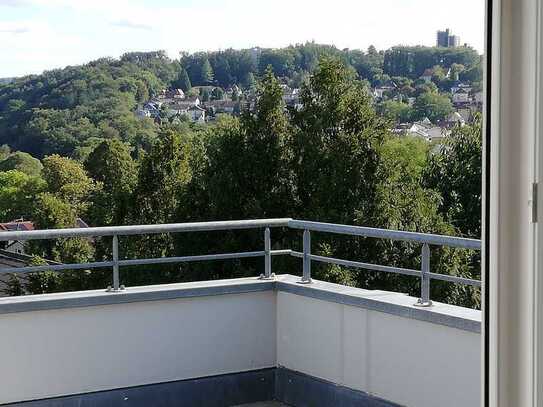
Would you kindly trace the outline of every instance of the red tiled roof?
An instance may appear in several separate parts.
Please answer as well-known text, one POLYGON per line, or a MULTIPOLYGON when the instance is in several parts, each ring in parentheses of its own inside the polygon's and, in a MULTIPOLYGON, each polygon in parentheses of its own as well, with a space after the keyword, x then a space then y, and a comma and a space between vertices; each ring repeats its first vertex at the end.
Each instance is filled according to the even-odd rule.
POLYGON ((25 231, 34 230, 34 226, 33 222, 29 221, 21 221, 19 222, 15 221, 11 221, 13 222, 1 223, 0 224, 0 230, 11 231, 25 231))

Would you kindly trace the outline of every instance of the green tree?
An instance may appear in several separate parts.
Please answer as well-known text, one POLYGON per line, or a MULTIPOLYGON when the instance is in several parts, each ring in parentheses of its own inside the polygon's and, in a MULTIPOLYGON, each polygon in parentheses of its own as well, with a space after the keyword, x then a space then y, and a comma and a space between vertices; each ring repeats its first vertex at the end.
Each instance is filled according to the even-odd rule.
POLYGON ((11 148, 6 144, 2 144, 4 145, 0 145, 0 161, 1 161, 8 157, 11 153, 11 148))
POLYGON ((224 99, 224 93, 223 89, 219 87, 215 87, 211 93, 211 99, 214 100, 220 100, 224 99))
POLYGON ((0 161, 0 171, 18 170, 27 174, 31 176, 39 176, 43 167, 40 161, 29 154, 22 152, 18 151, 13 153, 12 153, 4 159, 0 161))
POLYGON ((378 163, 378 148, 387 133, 386 122, 379 117, 374 110, 367 90, 362 83, 356 80, 353 72, 340 61, 326 58, 321 61, 318 68, 301 92, 301 102, 303 106, 299 111, 292 111, 293 123, 296 127, 292 142, 293 164, 296 174, 300 215, 307 219, 324 220, 348 224, 363 222, 367 224, 372 217, 375 188, 375 173, 378 163))
MULTIPOLYGON (((77 213, 73 206, 69 203, 62 200, 61 198, 50 193, 41 193, 36 198, 35 204, 33 209, 32 218, 37 229, 45 229, 72 228, 76 226, 77 217, 77 213)), ((32 244, 31 252, 41 257, 67 263, 82 263, 87 262, 91 259, 94 252, 91 244, 86 238, 62 238, 54 241, 38 242, 32 244)))
POLYGON ((20 218, 29 218, 37 195, 45 190, 46 185, 44 180, 40 177, 32 176, 17 170, 11 170, 6 172, 0 172, 0 221, 8 221, 20 218))
POLYGON ((454 128, 451 135, 447 138, 438 152, 431 157, 430 163, 425 175, 425 180, 428 187, 438 191, 442 199, 440 206, 440 211, 443 215, 458 231, 463 236, 479 239, 481 235, 481 202, 482 180, 482 118, 478 115, 472 124, 454 128))
POLYGON ((89 176, 93 178, 99 187, 94 190, 90 198, 91 204, 89 220, 95 226, 121 225, 126 222, 131 205, 132 193, 137 181, 137 171, 135 163, 130 155, 129 147, 118 139, 105 140, 92 151, 85 162, 85 168, 89 176))
POLYGON ((243 81, 243 86, 248 89, 254 89, 257 83, 254 75, 252 72, 248 72, 245 77, 243 81))
POLYGON ((201 99, 203 102, 207 102, 210 100, 211 96, 209 90, 206 88, 201 88, 200 91, 200 95, 201 99))
MULTIPOLYGON (((295 129, 292 140, 292 166, 295 174, 297 194, 295 216, 321 221, 374 226, 375 198, 377 183, 376 171, 379 163, 379 149, 387 134, 387 124, 375 112, 368 92, 362 82, 357 81, 353 72, 341 62, 334 59, 324 58, 307 85, 302 88, 301 95, 302 109, 292 112, 295 129)), ((371 249, 366 244, 347 242, 334 236, 328 236, 315 241, 315 251, 341 257, 363 256, 367 258, 371 249)), ((359 274, 335 267, 320 265, 315 268, 315 275, 331 279, 336 282, 354 285, 359 274)), ((358 284, 365 284, 362 278, 358 284)))
POLYGON ((451 65, 450 70, 450 79, 454 81, 458 81, 461 73, 464 71, 465 71, 465 67, 461 64, 457 64, 455 63, 451 65))
MULTIPOLYGON (((162 130, 159 141, 154 145, 149 153, 144 156, 139 169, 137 184, 134 190, 134 200, 131 213, 131 222, 138 224, 152 224, 171 223, 175 221, 176 213, 185 189, 191 178, 191 169, 189 163, 189 158, 191 154, 191 148, 188 136, 183 136, 172 128, 162 130)), ((160 235, 158 236, 145 236, 137 240, 135 248, 131 249, 136 252, 159 257, 172 252, 172 237, 160 235)))
POLYGON ((189 92, 192 87, 192 85, 189 77, 186 70, 182 68, 176 80, 172 85, 173 87, 181 89, 185 92, 189 92))
POLYGON ((438 94, 440 93, 426 92, 416 98, 413 108, 414 110, 414 118, 420 120, 426 117, 432 122, 435 123, 447 117, 453 110, 452 101, 446 96, 438 94))
POLYGON ((47 191, 62 200, 66 202, 77 212, 81 214, 85 211, 88 205, 87 199, 95 187, 93 180, 87 174, 82 164, 68 158, 57 155, 52 155, 44 158, 43 163, 44 167, 42 171, 43 177, 47 184, 47 191))
POLYGON ((201 69, 200 80, 202 84, 210 84, 213 82, 214 76, 213 70, 211 65, 208 59, 206 58, 203 63, 201 67, 201 69))
MULTIPOLYGON (((426 188, 421 181, 428 166, 430 147, 426 142, 417 138, 399 138, 393 137, 385 142, 380 152, 380 163, 377 175, 379 182, 376 195, 376 221, 381 228, 447 235, 455 235, 455 229, 440 212, 441 196, 437 190, 426 188)), ((433 247, 431 251, 431 264, 434 272, 469 278, 477 278, 477 263, 472 252, 464 250, 439 247, 433 247)), ((388 264, 406 268, 420 269, 421 245, 411 242, 392 242, 384 240, 377 240, 376 261, 381 264, 388 264)), ((480 303, 480 294, 478 290, 468 287, 434 281, 431 286, 431 297, 439 300, 470 307, 478 307, 480 303)), ((388 290, 406 292, 415 297, 420 296, 420 281, 406 276, 377 273, 366 273, 362 282, 364 286, 375 287, 388 290)))
POLYGON ((391 120, 396 123, 402 123, 409 122, 413 115, 413 108, 405 103, 393 100, 387 100, 378 105, 378 111, 385 117, 391 120))

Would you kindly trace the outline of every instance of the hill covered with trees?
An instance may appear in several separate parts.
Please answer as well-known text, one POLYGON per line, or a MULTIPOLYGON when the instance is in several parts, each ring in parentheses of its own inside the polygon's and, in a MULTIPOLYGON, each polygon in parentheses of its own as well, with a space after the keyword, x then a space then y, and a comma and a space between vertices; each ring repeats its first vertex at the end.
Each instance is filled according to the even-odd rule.
POLYGON ((428 68, 438 67, 436 82, 446 90, 450 84, 444 73, 452 69, 458 70, 460 79, 467 77, 473 82, 481 82, 480 56, 471 48, 396 47, 382 52, 370 47, 367 51, 339 49, 332 46, 307 43, 280 49, 266 49, 230 50, 180 55, 178 60, 171 60, 164 52, 128 53, 117 59, 103 58, 81 66, 74 66, 16 79, 0 85, 0 143, 40 158, 52 153, 73 157, 83 157, 102 140, 117 138, 129 143, 135 150, 142 149, 147 150, 157 136, 158 129, 151 120, 137 118, 134 114, 135 109, 166 88, 175 87, 188 90, 193 86, 215 85, 225 89, 234 85, 250 88, 261 78, 269 66, 282 82, 298 89, 306 81, 322 57, 334 57, 355 72, 359 78, 375 87, 393 80, 405 87, 414 87, 413 82, 428 68))

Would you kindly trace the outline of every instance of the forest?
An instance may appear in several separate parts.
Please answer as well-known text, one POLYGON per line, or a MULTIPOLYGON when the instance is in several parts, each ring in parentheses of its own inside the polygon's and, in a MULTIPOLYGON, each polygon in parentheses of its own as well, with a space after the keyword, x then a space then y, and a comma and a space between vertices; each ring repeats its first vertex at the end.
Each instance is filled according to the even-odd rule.
MULTIPOLYGON (((462 74, 480 78, 480 57, 472 49, 395 48, 385 51, 349 51, 310 43, 279 50, 261 50, 257 65, 250 50, 184 55, 172 62, 163 52, 126 54, 119 59, 101 59, 80 67, 70 67, 22 78, 0 86, 0 204, 0 220, 31 219, 38 228, 74 227, 79 217, 92 226, 284 217, 479 238, 481 201, 481 122, 479 117, 472 124, 455 127, 441 146, 413 137, 393 136, 391 119, 378 113, 367 87, 392 75, 415 79, 426 66, 462 64, 462 74), (237 116, 224 116, 211 125, 157 123, 134 116, 134 109, 164 88, 181 81, 187 83, 186 76, 191 83, 214 80, 226 87, 233 84, 256 87, 256 107, 237 116), (300 80, 302 108, 292 109, 283 105, 281 83, 300 80)), ((234 232, 122 238, 121 257, 151 257, 256 250, 262 245, 262 234, 234 232)), ((336 257, 413 268, 420 268, 420 245, 381 240, 318 235, 314 237, 315 252, 336 257)), ((258 275, 263 265, 253 260, 121 269, 121 279, 126 286, 258 275)), ((6 292, 11 295, 97 288, 110 285, 111 269, 56 273, 46 272, 11 278, 6 292)), ((46 260, 68 263, 110 258, 110 241, 104 240, 70 239, 33 243, 27 250, 33 254, 32 264, 42 264, 46 260)), ((409 277, 320 265, 314 269, 314 278, 372 289, 399 291, 418 296, 420 281, 409 277)), ((479 254, 469 250, 432 248, 433 272, 479 278, 479 254)), ((432 299, 472 307, 480 307, 479 290, 437 281, 432 284, 432 299)), ((278 230, 273 237, 274 248, 297 247, 301 242, 299 234, 278 230)), ((274 259, 274 268, 302 269, 296 259, 274 259)))

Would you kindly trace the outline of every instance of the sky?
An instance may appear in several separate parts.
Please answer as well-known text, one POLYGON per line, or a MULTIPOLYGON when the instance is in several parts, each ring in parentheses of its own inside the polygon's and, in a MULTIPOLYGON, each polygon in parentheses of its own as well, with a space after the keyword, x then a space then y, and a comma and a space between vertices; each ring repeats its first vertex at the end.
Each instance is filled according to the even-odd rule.
POLYGON ((308 41, 335 45, 339 48, 366 49, 370 45, 383 50, 395 45, 435 45, 437 29, 449 28, 461 38, 461 42, 469 44, 482 53, 484 48, 484 0, 230 0, 0 0, 0 78, 36 74, 46 70, 84 63, 103 57, 118 57, 126 52, 137 51, 166 50, 171 58, 177 58, 181 50, 190 52, 231 48, 270 47, 275 48, 308 41))

